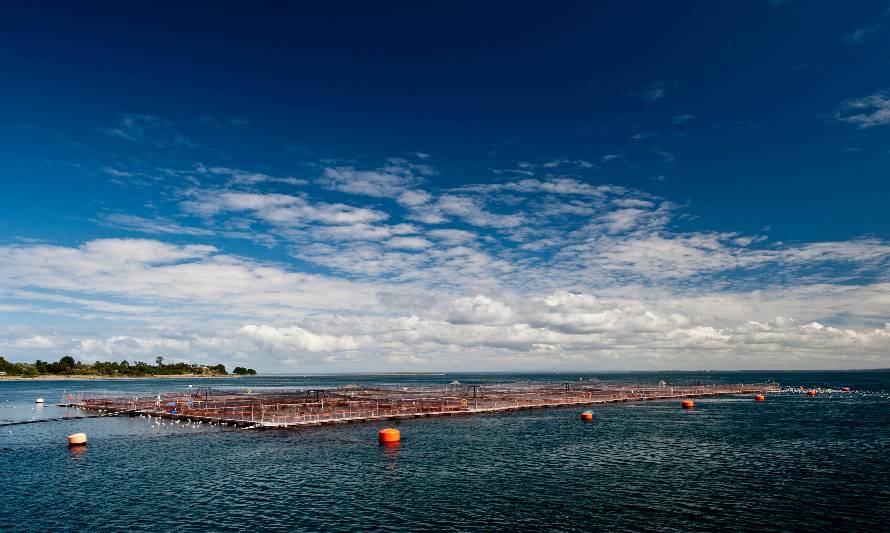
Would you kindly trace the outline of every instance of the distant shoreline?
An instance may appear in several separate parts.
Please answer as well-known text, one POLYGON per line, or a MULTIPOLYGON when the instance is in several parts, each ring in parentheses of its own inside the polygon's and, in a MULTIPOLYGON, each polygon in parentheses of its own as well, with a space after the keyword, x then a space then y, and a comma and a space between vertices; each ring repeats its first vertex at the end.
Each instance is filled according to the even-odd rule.
POLYGON ((48 381, 52 380, 65 381, 92 380, 136 380, 159 379, 200 379, 229 378, 246 377, 232 374, 222 375, 182 374, 177 375, 130 376, 86 375, 40 375, 32 377, 18 376, 0 376, 0 381, 48 381))

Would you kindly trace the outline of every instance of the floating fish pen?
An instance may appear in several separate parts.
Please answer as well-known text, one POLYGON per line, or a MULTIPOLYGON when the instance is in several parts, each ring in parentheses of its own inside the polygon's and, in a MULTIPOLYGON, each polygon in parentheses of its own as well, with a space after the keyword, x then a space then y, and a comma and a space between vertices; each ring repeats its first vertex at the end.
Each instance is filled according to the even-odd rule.
POLYGON ((448 385, 376 388, 353 386, 323 389, 225 389, 205 387, 148 396, 117 397, 84 393, 67 393, 59 405, 106 413, 135 416, 146 415, 255 428, 277 428, 471 414, 539 408, 726 395, 779 392, 778 384, 747 384, 680 386, 609 385, 569 383, 524 383, 470 385, 453 383, 448 385))

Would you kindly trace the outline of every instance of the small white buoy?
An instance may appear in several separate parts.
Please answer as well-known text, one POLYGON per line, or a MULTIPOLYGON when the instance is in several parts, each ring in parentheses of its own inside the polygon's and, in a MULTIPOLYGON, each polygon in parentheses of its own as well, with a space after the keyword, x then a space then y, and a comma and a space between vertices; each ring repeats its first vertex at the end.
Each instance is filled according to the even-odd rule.
POLYGON ((35 400, 36 405, 37 404, 44 404, 45 401, 44 398, 40 397, 35 400))

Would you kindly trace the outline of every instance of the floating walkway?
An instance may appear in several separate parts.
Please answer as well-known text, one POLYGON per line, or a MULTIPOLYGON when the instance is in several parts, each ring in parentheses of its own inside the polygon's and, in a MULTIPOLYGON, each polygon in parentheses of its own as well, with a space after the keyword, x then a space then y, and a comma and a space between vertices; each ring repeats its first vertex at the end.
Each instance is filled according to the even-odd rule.
POLYGON ((67 394, 58 406, 83 409, 109 415, 152 416, 252 428, 285 428, 486 413, 567 406, 590 406, 600 404, 778 392, 779 384, 752 384, 675 386, 611 385, 568 383, 525 383, 472 385, 454 383, 447 386, 375 388, 352 386, 338 388, 288 391, 274 389, 260 390, 245 389, 241 392, 204 388, 146 396, 124 397, 91 396, 85 393, 67 394))

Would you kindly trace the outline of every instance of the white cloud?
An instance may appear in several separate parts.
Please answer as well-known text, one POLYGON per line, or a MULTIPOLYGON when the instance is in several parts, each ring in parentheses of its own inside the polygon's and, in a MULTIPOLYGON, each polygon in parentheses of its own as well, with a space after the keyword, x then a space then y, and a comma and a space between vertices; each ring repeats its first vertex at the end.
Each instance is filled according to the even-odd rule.
POLYGON ((695 115, 687 114, 682 114, 680 115, 676 115, 671 118, 671 123, 677 125, 685 123, 695 118, 695 115))
POLYGON ((100 218, 100 223, 117 229, 153 234, 174 234, 198 236, 205 236, 214 235, 213 231, 203 228, 187 226, 162 218, 147 218, 121 213, 106 214, 100 218))
MULTIPOLYGON (((549 169, 558 168, 562 166, 572 166, 585 169, 594 168, 594 166, 591 162, 584 160, 558 159, 554 159, 539 165, 543 168, 549 169)), ((520 165, 524 168, 534 168, 530 163, 524 163, 520 165)))
POLYGON ((843 40, 846 44, 853 45, 858 45, 863 43, 868 36, 883 29, 883 25, 878 24, 866 27, 858 28, 852 32, 844 36, 843 40))
POLYGON ((363 223, 355 223, 330 226, 315 226, 307 230, 316 241, 369 240, 378 241, 389 239, 394 236, 417 233, 417 229, 412 225, 408 224, 386 225, 378 225, 363 223))
POLYGON ((254 185, 265 182, 272 183, 282 183, 292 185, 305 185, 309 183, 305 180, 289 176, 281 177, 277 177, 262 173, 247 171, 239 169, 223 167, 206 167, 200 164, 197 168, 197 173, 205 175, 216 175, 231 176, 230 185, 254 185))
MULTIPOLYGON (((29 242, 0 246, 0 312, 11 319, 0 327, 0 348, 12 356, 56 358, 64 351, 85 358, 149 359, 154 354, 199 361, 248 362, 264 370, 474 369, 818 367, 887 366, 890 244, 878 239, 782 244, 759 236, 729 232, 681 231, 681 208, 664 199, 625 187, 552 176, 425 190, 421 180, 434 170, 393 158, 371 172, 395 176, 398 180, 337 179, 326 186, 364 196, 391 192, 369 208, 352 196, 339 203, 319 200, 308 193, 278 194, 283 177, 226 167, 200 166, 179 175, 202 178, 173 196, 177 204, 147 207, 166 216, 106 215, 101 223, 164 236, 178 243, 147 239, 98 239, 75 245, 29 242), (226 252, 230 241, 193 242, 218 235, 282 246, 267 253, 282 262, 263 261, 226 252), (34 313, 46 316, 52 327, 23 326, 34 313)), ((527 164, 530 173, 549 167, 527 164)))
POLYGON ((483 324, 492 325, 513 323, 517 318, 513 310, 503 303, 482 295, 477 295, 473 297, 458 298, 452 302, 446 312, 446 320, 453 324, 483 324))
POLYGON ((35 335, 30 337, 15 339, 11 346, 15 348, 24 349, 37 349, 41 350, 50 349, 54 349, 58 347, 58 343, 54 340, 42 335, 35 335))
POLYGON ((451 244, 460 244, 475 240, 477 236, 473 233, 468 231, 455 229, 437 229, 428 231, 426 235, 432 238, 441 240, 451 244))
POLYGON ((860 263, 866 263, 878 260, 883 260, 890 256, 890 245, 874 239, 868 240, 861 240, 838 242, 821 242, 792 246, 778 253, 779 257, 788 262, 810 263, 828 261, 848 261, 860 263))
POLYGON ((297 326, 279 328, 265 325, 255 325, 249 324, 242 327, 238 333, 263 347, 287 351, 299 351, 316 353, 320 352, 324 353, 356 349, 363 344, 350 335, 340 336, 313 333, 297 326))
POLYGON ((405 190, 398 196, 398 203, 404 206, 411 207, 415 207, 423 205, 427 203, 432 199, 432 195, 425 191, 421 190, 405 190))
POLYGON ((626 157, 626 154, 620 153, 616 154, 607 154, 601 157, 601 161, 604 163, 624 158, 626 157))
POLYGON ((664 150, 658 147, 653 147, 651 150, 653 154, 654 154, 659 158, 661 162, 666 163, 672 163, 676 160, 674 154, 666 150, 664 150))
POLYGON ((413 163, 401 158, 389 158, 384 166, 371 170, 359 170, 352 166, 329 167, 324 169, 323 177, 319 181, 325 187, 347 193, 376 197, 395 197, 407 190, 420 184, 425 176, 430 176, 438 173, 430 165, 413 163))
POLYGON ((416 179, 411 175, 386 173, 378 171, 358 170, 352 167, 325 168, 323 184, 329 188, 352 194, 358 194, 376 197, 389 197, 398 195, 406 189, 416 184, 416 179))
POLYGON ((208 217, 230 212, 249 212, 266 223, 281 226, 298 226, 310 223, 335 224, 350 224, 378 222, 387 219, 388 215, 381 211, 351 206, 338 203, 334 204, 319 202, 314 203, 302 197, 273 193, 265 194, 224 190, 192 190, 185 193, 189 199, 181 202, 181 206, 187 213, 208 217))
POLYGON ((601 218, 610 233, 616 233, 625 232, 636 228, 639 224, 641 218, 650 213, 641 209, 629 208, 609 212, 601 218))
POLYGON ((171 123, 159 117, 146 114, 121 114, 116 127, 102 129, 107 135, 135 144, 152 146, 161 149, 182 147, 187 148, 200 148, 200 146, 183 136, 171 131, 171 123))
POLYGON ((653 103, 663 99, 666 94, 666 83, 660 80, 651 82, 645 85, 641 98, 647 102, 653 103))
MULTIPOLYGON (((569 368, 581 366, 603 368, 683 368, 887 366, 890 346, 890 326, 846 327, 825 324, 837 311, 852 320, 880 321, 890 301, 890 285, 828 286, 735 293, 654 290, 639 286, 616 287, 596 293, 559 290, 538 295, 498 290, 500 299, 481 293, 451 296, 454 287, 369 286, 296 273, 219 254, 213 247, 178 246, 143 240, 105 240, 74 248, 40 245, 0 248, 0 277, 8 295, 40 303, 40 295, 17 287, 37 287, 49 302, 90 306, 107 298, 124 298, 151 308, 106 309, 110 312, 130 314, 140 332, 103 337, 87 332, 61 335, 22 330, 0 330, 0 346, 33 354, 69 352, 88 360, 111 358, 145 359, 156 353, 197 361, 250 361, 261 368, 335 368, 347 361, 353 369, 411 368, 444 369, 491 368, 569 368), (210 323, 181 319, 197 314, 220 317, 210 323), (57 291, 92 293, 92 300, 64 296, 57 291), (173 314, 169 322, 158 321, 158 314, 173 314), (383 300, 377 295, 395 290, 383 300)), ((462 279, 472 279, 473 249, 454 249, 444 255, 471 260, 462 267, 462 279)), ((493 265, 482 261, 477 272, 490 272, 493 265)))
POLYGON ((834 116, 837 121, 853 124, 862 129, 890 124, 890 96, 885 92, 879 92, 865 97, 847 100, 841 104, 834 116))
POLYGON ((488 194, 500 192, 509 192, 526 194, 537 193, 543 193, 567 196, 577 196, 602 197, 608 194, 623 194, 628 191, 621 186, 609 185, 592 185, 578 179, 559 177, 549 177, 545 179, 530 178, 502 183, 494 183, 463 186, 457 191, 481 194, 488 194))
POLYGON ((77 248, 50 245, 0 246, 0 290, 37 289, 55 295, 50 301, 83 305, 85 300, 72 302, 58 299, 60 295, 76 294, 105 299, 108 304, 146 305, 157 310, 164 309, 172 316, 192 316, 192 313, 234 316, 297 316, 310 310, 343 308, 354 309, 375 304, 375 289, 361 284, 317 275, 287 271, 279 267, 219 253, 215 247, 204 245, 174 245, 146 239, 105 239, 88 242, 77 248), (349 302, 352 297, 361 299, 362 305, 349 302))
POLYGON ((518 214, 499 214, 485 210, 481 201, 471 197, 451 194, 443 194, 437 198, 436 203, 429 208, 431 213, 440 213, 447 217, 457 217, 474 226, 504 228, 511 228, 519 226, 522 222, 522 216, 518 214))
POLYGON ((429 241, 420 237, 395 237, 390 239, 386 242, 386 246, 392 248, 397 248, 413 250, 418 250, 428 248, 433 244, 429 241))

